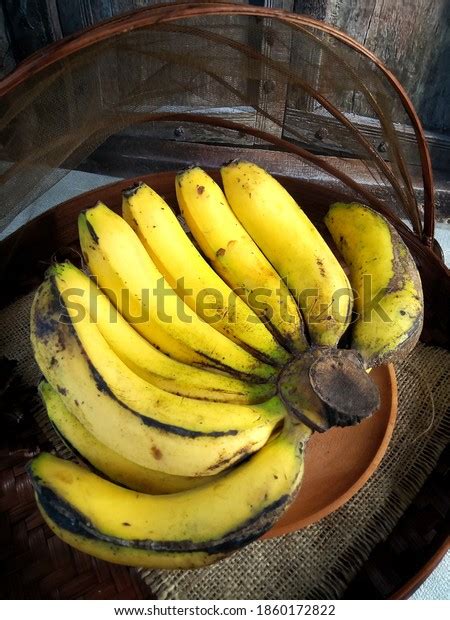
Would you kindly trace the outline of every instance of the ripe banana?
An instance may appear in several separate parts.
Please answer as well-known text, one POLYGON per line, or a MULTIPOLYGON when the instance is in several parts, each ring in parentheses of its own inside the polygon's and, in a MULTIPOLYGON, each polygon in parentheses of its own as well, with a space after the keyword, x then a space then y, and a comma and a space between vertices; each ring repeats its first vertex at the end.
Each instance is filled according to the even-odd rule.
POLYGON ((69 263, 52 265, 36 294, 31 311, 31 341, 36 360, 45 377, 38 387, 52 424, 87 467, 43 453, 28 465, 39 508, 53 532, 75 548, 116 563, 166 569, 192 568, 211 564, 256 539, 270 527, 294 498, 303 474, 303 446, 312 432, 357 423, 379 407, 379 390, 368 374, 369 368, 409 352, 418 339, 424 318, 421 282, 409 252, 392 226, 374 211, 357 203, 332 205, 324 221, 349 268, 359 316, 351 329, 352 348, 337 348, 352 315, 353 292, 345 274, 322 237, 287 191, 263 169, 246 162, 232 162, 221 170, 226 195, 203 170, 194 167, 175 178, 178 203, 195 240, 183 230, 175 214, 159 195, 143 183, 123 193, 123 219, 101 203, 79 215, 79 234, 84 258, 103 291, 84 273, 69 263), (310 339, 304 333, 303 316, 310 339))
POLYGON ((133 462, 148 468, 176 475, 193 476, 214 474, 262 447, 286 412, 278 397, 257 405, 235 405, 185 398, 163 391, 140 378, 117 357, 88 316, 78 317, 72 322, 73 309, 66 307, 55 284, 54 277, 50 274, 37 291, 32 307, 31 324, 31 338, 36 360, 46 379, 59 392, 66 407, 99 441, 133 462))
POLYGON ((381 215, 366 206, 356 203, 345 204, 337 203, 330 207, 325 222, 338 248, 350 269, 350 280, 355 293, 355 306, 359 315, 352 329, 352 347, 361 354, 367 367, 373 367, 396 359, 409 353, 418 341, 423 326, 423 296, 420 278, 413 259, 408 249, 392 225, 381 215))
POLYGON ((289 359, 289 355, 274 338, 259 319, 216 273, 200 254, 184 231, 174 212, 158 194, 144 183, 140 183, 138 186, 124 192, 122 205, 123 217, 135 231, 158 269, 164 276, 169 284, 182 298, 188 306, 213 327, 245 349, 264 361, 278 365, 283 364, 289 359))
POLYGON ((72 451, 96 470, 103 473, 111 480, 138 492, 157 494, 164 494, 175 493, 197 487, 210 481, 213 477, 193 477, 175 476, 143 467, 126 459, 97 440, 78 420, 65 406, 60 396, 47 381, 43 380, 39 385, 39 392, 47 411, 48 416, 53 425, 72 451))
POLYGON ((96 324, 100 332, 114 352, 131 370, 143 379, 164 390, 186 397, 245 404, 263 402, 275 394, 276 388, 274 382, 260 383, 251 383, 223 374, 187 365, 171 358, 159 351, 133 329, 90 278, 70 263, 66 262, 52 266, 48 273, 53 275, 56 286, 66 305, 78 314, 88 313, 92 322, 96 324))
POLYGON ((43 452, 31 462, 29 469, 39 507, 48 525, 60 538, 76 548, 100 558, 122 564, 171 569, 204 566, 217 560, 249 543, 267 531, 292 500, 298 490, 303 472, 303 442, 308 434, 304 426, 289 426, 251 458, 216 480, 198 488, 170 495, 154 496, 138 493, 119 487, 72 463, 43 452))
POLYGON ((176 190, 178 202, 182 213, 190 229, 201 249, 211 262, 215 270, 261 319, 283 346, 292 352, 303 352, 309 347, 304 334, 302 320, 297 306, 283 281, 233 214, 220 187, 201 168, 195 167, 187 170, 176 177, 176 190))
POLYGON ((265 380, 273 376, 274 369, 258 360, 203 321, 183 303, 158 270, 135 233, 125 221, 102 203, 98 203, 95 207, 87 210, 79 216, 79 232, 82 251, 90 270, 98 279, 99 283, 128 321, 153 344, 180 361, 221 369, 241 377, 258 377, 265 380))
POLYGON ((320 234, 289 193, 267 172, 255 164, 243 161, 234 161, 221 169, 225 193, 231 208, 241 223, 287 284, 302 310, 312 344, 335 347, 349 324, 352 308, 352 294, 349 282, 341 266, 320 234))

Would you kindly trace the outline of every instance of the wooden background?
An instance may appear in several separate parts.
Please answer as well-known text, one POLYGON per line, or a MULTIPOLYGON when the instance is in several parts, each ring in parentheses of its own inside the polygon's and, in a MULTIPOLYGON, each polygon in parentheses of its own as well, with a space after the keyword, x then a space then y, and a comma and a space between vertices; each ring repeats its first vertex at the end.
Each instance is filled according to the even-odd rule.
MULTIPOLYGON (((335 25, 360 41, 381 58, 396 74, 411 96, 426 129, 435 168, 444 172, 450 169, 450 0, 265 0, 253 0, 250 4, 271 6, 311 15, 335 25)), ((2 0, 0 11, 0 76, 12 70, 16 64, 41 47, 62 37, 75 33, 88 26, 126 11, 154 4, 154 0, 2 0)), ((316 144, 318 151, 329 154, 338 152, 338 146, 324 139, 324 121, 316 117, 314 109, 275 89, 260 92, 261 107, 281 117, 294 118, 305 127, 305 136, 311 145, 316 144)), ((356 98, 349 96, 344 111, 357 115, 355 120, 379 150, 383 147, 379 133, 356 98)), ((401 130, 403 142, 411 164, 417 164, 413 134, 407 127, 401 130)), ((292 48, 291 53, 301 55, 301 51, 292 48)))

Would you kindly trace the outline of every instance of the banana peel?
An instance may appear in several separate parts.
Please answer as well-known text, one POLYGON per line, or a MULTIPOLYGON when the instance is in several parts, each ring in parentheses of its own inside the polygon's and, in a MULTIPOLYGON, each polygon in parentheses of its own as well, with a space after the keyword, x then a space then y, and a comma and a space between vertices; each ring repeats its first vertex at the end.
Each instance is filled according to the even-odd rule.
POLYGON ((417 342, 423 322, 423 298, 420 279, 409 251, 388 221, 367 206, 356 203, 332 205, 325 222, 348 269, 350 278, 316 229, 285 189, 264 170, 248 162, 234 161, 221 169, 225 192, 202 170, 194 167, 176 177, 177 200, 196 244, 184 233, 171 209, 144 184, 124 193, 124 215, 129 224, 101 203, 79 216, 80 240, 86 263, 112 300, 102 297, 103 318, 95 324, 90 316, 76 322, 64 293, 71 282, 86 291, 96 286, 83 274, 70 266, 53 266, 37 293, 32 309, 31 334, 35 357, 48 382, 40 386, 51 418, 68 442, 111 481, 44 452, 28 466, 39 507, 51 530, 75 548, 116 563, 169 569, 205 566, 246 545, 269 529, 296 496, 303 474, 303 448, 311 433, 359 423, 379 408, 380 394, 368 370, 379 364, 397 360, 407 354, 417 342), (165 277, 173 291, 185 265, 195 264, 189 285, 195 289, 219 283, 218 289, 238 295, 240 312, 250 311, 256 323, 247 332, 243 323, 210 327, 195 312, 194 299, 188 299, 184 309, 192 319, 191 327, 177 318, 175 298, 171 298, 174 322, 164 323, 151 308, 147 323, 130 326, 132 315, 145 307, 141 292, 165 277), (278 286, 284 293, 278 301, 274 294, 264 310, 250 303, 257 290, 278 286), (368 315, 366 276, 370 277, 372 290, 390 321, 368 315), (130 316, 117 300, 124 287, 135 301, 130 316), (105 317, 111 308, 117 311, 118 322, 112 326, 105 317), (294 322, 285 324, 282 316, 291 309, 294 322), (303 300, 301 293, 306 289, 316 293, 303 300), (164 241, 153 230, 162 229, 164 241))

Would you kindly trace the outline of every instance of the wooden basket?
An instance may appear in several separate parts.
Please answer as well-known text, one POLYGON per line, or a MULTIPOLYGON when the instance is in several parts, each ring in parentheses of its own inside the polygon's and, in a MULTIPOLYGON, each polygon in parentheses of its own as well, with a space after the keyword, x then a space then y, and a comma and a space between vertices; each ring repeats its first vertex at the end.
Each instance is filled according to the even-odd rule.
MULTIPOLYGON (((245 5, 190 3, 154 7, 119 17, 85 31, 79 35, 54 44, 30 57, 0 83, 0 94, 11 102, 26 91, 27 83, 58 68, 64 72, 64 61, 91 46, 128 32, 185 19, 222 15, 253 16, 297 27, 312 27, 332 36, 377 66, 398 95, 415 132, 422 165, 424 195, 423 214, 423 234, 419 237, 373 196, 365 195, 366 201, 386 214, 395 224, 414 255, 422 275, 426 304, 424 340, 445 345, 447 318, 440 302, 449 289, 448 272, 436 252, 434 240, 434 192, 430 157, 420 121, 408 97, 397 80, 369 51, 346 35, 325 24, 303 16, 245 5)), ((130 570, 90 558, 69 548, 53 536, 43 523, 35 505, 30 484, 24 469, 30 450, 38 444, 45 448, 46 440, 32 422, 2 448, 3 456, 1 468, 3 555, 5 560, 1 582, 6 598, 147 598, 152 596, 130 570)), ((448 548, 448 499, 446 489, 450 451, 445 450, 429 479, 385 542, 379 544, 346 593, 349 598, 406 598, 431 571, 448 548)), ((68 201, 33 220, 6 238, 0 247, 3 306, 31 291, 40 281, 52 257, 63 248, 73 247, 77 237, 76 218, 85 197, 68 201)), ((301 188, 301 202, 316 221, 324 213, 331 201, 352 199, 356 191, 364 195, 365 190, 324 158, 319 157, 299 145, 257 128, 252 128, 224 118, 166 111, 141 115, 140 121, 171 121, 197 123, 243 132, 316 166, 327 173, 331 171, 347 188, 328 187, 323 181, 283 179, 284 184, 295 195, 301 188)), ((101 196, 108 203, 108 187, 101 196)))

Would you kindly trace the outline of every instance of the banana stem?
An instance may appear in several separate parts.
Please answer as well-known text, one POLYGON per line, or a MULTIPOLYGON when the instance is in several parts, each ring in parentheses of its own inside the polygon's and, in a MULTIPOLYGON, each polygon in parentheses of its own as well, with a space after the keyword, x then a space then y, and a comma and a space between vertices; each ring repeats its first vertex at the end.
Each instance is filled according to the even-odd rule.
POLYGON ((313 430, 323 432, 334 426, 345 426, 357 424, 378 409, 380 404, 380 395, 377 387, 365 369, 361 356, 356 351, 322 347, 316 347, 295 358, 285 366, 279 377, 278 388, 280 396, 293 419, 301 421, 313 430))

